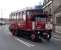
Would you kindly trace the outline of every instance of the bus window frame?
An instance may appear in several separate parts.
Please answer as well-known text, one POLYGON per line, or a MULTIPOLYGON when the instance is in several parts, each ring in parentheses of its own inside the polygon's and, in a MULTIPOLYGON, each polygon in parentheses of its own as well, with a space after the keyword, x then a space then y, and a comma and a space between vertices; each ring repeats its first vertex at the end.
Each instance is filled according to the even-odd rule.
POLYGON ((23 11, 22 16, 24 21, 26 21, 26 11, 23 11))

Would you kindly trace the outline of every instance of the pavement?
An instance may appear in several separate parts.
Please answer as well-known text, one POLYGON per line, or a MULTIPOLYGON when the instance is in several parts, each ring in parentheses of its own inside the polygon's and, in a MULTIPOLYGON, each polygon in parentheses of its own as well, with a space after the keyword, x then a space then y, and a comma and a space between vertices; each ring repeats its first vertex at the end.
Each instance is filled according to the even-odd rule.
POLYGON ((58 34, 54 33, 53 36, 53 38, 59 39, 61 42, 61 33, 56 33, 58 34))
POLYGON ((6 25, 4 26, 0 26, 0 50, 61 50, 61 40, 58 40, 53 37, 52 38, 50 42, 45 41, 41 42, 32 42, 32 41, 25 38, 21 38, 20 36, 20 38, 12 36, 11 33, 8 28, 10 26, 6 25))
POLYGON ((61 26, 55 26, 55 33, 53 33, 53 37, 57 39, 61 40, 61 26))
POLYGON ((57 33, 61 33, 61 26, 55 26, 55 30, 57 33))

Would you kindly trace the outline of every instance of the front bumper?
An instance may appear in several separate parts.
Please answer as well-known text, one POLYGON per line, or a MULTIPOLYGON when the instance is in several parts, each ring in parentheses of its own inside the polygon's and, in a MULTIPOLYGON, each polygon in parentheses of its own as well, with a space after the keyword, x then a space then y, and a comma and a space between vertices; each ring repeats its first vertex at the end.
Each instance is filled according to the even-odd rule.
POLYGON ((50 36, 52 34, 52 30, 36 30, 35 33, 38 39, 44 38, 42 39, 47 39, 47 36, 49 39, 48 34, 50 36))

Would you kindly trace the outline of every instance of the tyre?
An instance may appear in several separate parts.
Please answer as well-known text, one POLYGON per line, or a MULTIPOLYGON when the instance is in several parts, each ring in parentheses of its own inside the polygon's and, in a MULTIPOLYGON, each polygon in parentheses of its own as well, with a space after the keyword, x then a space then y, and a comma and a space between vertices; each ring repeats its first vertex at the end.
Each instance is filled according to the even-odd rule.
POLYGON ((15 30, 10 28, 9 26, 9 31, 13 34, 11 35, 15 35, 15 30))
POLYGON ((12 29, 9 29, 10 32, 12 32, 12 29))
POLYGON ((32 41, 35 41, 36 39, 36 35, 35 34, 31 34, 30 38, 31 38, 32 41))
POLYGON ((49 41, 50 41, 51 37, 51 33, 50 32, 47 36, 46 40, 49 41))
POLYGON ((12 30, 12 35, 14 36, 18 36, 19 32, 18 34, 18 30, 12 30))
POLYGON ((22 30, 19 30, 19 36, 22 37, 23 35, 23 34, 22 30))
POLYGON ((15 32, 15 36, 20 36, 20 34, 19 30, 16 30, 15 32))

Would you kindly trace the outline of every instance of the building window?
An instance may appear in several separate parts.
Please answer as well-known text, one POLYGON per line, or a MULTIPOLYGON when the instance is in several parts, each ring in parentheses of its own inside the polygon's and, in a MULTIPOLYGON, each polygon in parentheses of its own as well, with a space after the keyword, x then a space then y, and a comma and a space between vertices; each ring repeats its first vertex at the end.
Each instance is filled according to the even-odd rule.
POLYGON ((56 23, 57 25, 61 25, 61 17, 56 17, 56 23))
POLYGON ((47 3, 49 0, 46 0, 47 3))

